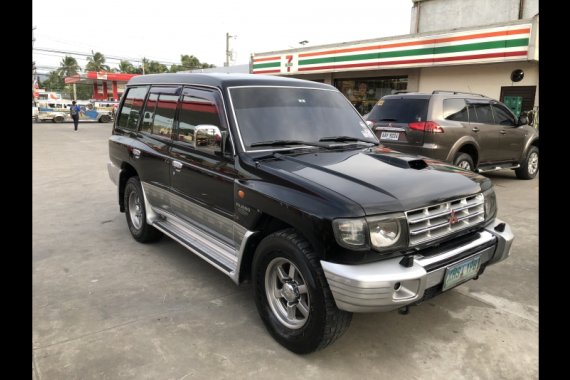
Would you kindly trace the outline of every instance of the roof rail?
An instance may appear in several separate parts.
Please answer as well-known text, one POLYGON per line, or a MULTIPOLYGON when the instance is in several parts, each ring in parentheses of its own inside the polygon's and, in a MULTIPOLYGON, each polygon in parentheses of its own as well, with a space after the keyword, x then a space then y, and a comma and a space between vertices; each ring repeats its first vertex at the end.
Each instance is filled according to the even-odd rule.
POLYGON ((462 91, 458 91, 440 90, 435 90, 431 93, 433 94, 446 93, 451 93, 455 95, 458 94, 463 94, 479 96, 484 97, 488 97, 486 96, 481 94, 466 92, 462 91))
POLYGON ((396 91, 390 95, 392 95, 406 93, 408 93, 408 91, 406 90, 400 90, 396 91))

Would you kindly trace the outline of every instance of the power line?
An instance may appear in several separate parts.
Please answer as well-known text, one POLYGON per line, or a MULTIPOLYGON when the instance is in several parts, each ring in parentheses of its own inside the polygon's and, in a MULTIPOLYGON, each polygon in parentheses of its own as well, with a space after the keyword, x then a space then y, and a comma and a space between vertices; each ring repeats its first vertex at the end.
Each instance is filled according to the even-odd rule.
MULTIPOLYGON (((38 51, 51 53, 55 53, 67 55, 74 55, 88 57, 90 57, 94 54, 90 53, 86 53, 71 51, 67 51, 58 49, 50 48, 33 48, 33 50, 38 51)), ((105 59, 119 60, 117 61, 125 60, 129 61, 142 63, 142 59, 138 58, 126 57, 115 56, 109 55, 105 55, 105 59)), ((158 60, 148 57, 149 58, 145 57, 146 59, 158 62, 158 63, 170 65, 179 65, 175 62, 158 60)))

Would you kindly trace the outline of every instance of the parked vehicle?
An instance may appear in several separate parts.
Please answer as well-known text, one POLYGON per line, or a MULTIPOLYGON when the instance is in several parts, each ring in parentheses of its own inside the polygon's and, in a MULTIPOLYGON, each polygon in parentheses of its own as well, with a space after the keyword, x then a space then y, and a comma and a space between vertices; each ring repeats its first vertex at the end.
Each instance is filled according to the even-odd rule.
MULTIPOLYGON (((42 100, 38 101, 39 108, 38 119, 40 121, 51 121, 55 123, 59 123, 72 120, 69 112, 72 102, 71 100, 65 99, 60 99, 56 100, 42 100)), ((112 118, 112 107, 102 108, 96 107, 94 103, 87 101, 77 101, 77 104, 82 108, 79 117, 80 121, 95 121, 103 123, 111 122, 112 118)))
POLYGON ((386 146, 402 152, 422 155, 451 163, 467 170, 485 171, 509 168, 514 169, 518 178, 531 179, 537 175, 539 168, 539 136, 538 129, 529 126, 526 116, 516 117, 504 104, 482 95, 468 93, 444 91, 434 91, 430 94, 424 93, 409 93, 384 96, 373 108, 366 118, 381 141, 386 146))
POLYGON ((140 75, 130 80, 120 105, 109 144, 108 174, 117 187, 117 200, 133 238, 142 243, 153 241, 166 234, 231 278, 237 285, 251 280, 256 307, 270 334, 287 349, 302 354, 321 349, 338 339, 350 325, 352 313, 402 310, 482 275, 486 267, 508 258, 513 236, 509 226, 496 217, 496 198, 490 179, 443 163, 397 152, 379 146, 379 142, 349 101, 335 87, 310 81, 261 75, 177 74, 140 75))

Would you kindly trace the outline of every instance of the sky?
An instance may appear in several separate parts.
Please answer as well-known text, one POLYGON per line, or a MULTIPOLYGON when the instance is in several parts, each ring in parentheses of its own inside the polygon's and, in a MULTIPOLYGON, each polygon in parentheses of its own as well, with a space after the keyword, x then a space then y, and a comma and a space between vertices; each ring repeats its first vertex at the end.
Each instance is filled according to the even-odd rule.
MULTIPOLYGON (((251 54, 302 47, 298 42, 307 41, 306 47, 408 34, 410 29, 411 0, 360 0, 356 1, 292 0, 281 1, 243 0, 208 0, 204 1, 180 0, 116 0, 112 2, 98 2, 82 0, 33 0, 32 10, 33 48, 90 54, 92 50, 108 56, 139 59, 143 57, 165 63, 179 63, 181 54, 193 55, 203 62, 223 67, 226 57, 226 33, 236 37, 230 39, 230 49, 234 51, 234 59, 230 64, 248 64, 251 54)), ((39 72, 47 72, 59 66, 64 54, 33 50, 33 57, 39 72)), ((86 62, 86 57, 74 56, 82 68, 86 62)), ((114 67, 118 64, 117 60, 107 59, 107 64, 114 67)))

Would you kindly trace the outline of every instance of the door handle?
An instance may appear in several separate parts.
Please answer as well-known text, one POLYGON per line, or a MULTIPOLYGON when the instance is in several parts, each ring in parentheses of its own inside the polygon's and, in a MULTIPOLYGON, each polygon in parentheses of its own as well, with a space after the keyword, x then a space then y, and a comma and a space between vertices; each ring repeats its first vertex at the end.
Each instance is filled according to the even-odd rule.
POLYGON ((182 169, 183 165, 181 162, 174 160, 172 161, 172 165, 174 168, 179 170, 182 169))
POLYGON ((134 148, 133 150, 132 148, 132 153, 135 159, 141 158, 140 157, 141 151, 138 149, 134 148))
POLYGON ((474 132, 478 132, 480 129, 477 127, 473 127, 472 130, 474 132))

